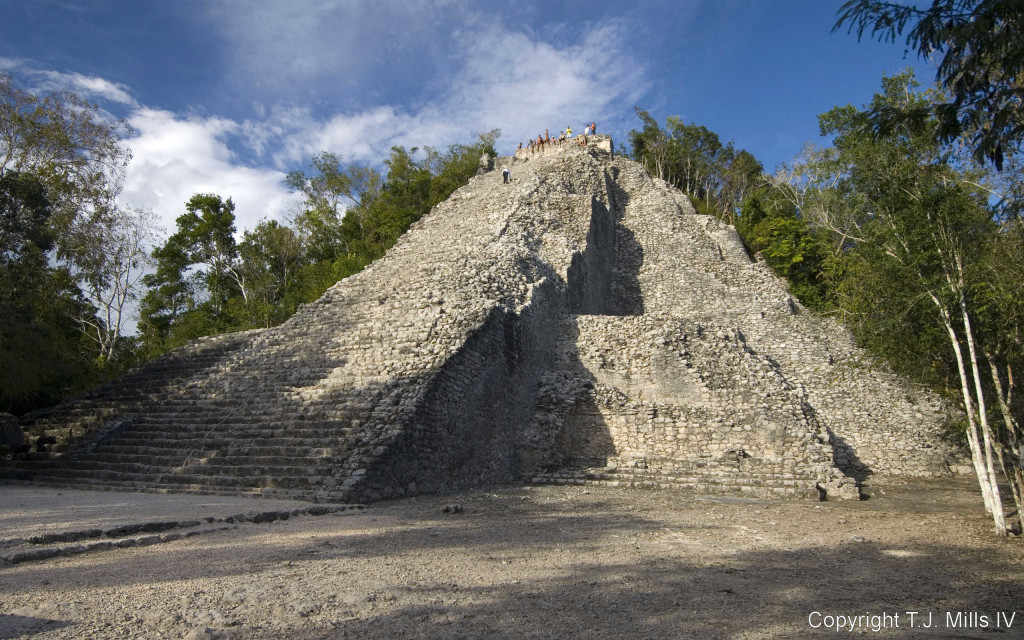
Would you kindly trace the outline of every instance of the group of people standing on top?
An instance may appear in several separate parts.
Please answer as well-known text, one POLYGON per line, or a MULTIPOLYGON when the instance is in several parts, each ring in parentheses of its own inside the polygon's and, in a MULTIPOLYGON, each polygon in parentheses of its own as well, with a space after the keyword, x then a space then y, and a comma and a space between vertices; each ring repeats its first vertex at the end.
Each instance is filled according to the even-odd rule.
MULTIPOLYGON (((549 131, 546 128, 543 135, 539 135, 534 139, 530 139, 527 144, 526 149, 530 151, 543 151, 545 147, 551 144, 562 145, 567 141, 572 139, 572 131, 571 126, 567 126, 566 130, 560 132, 558 136, 553 138, 549 135, 549 131)), ((596 133, 596 122, 585 125, 584 133, 577 136, 577 142, 581 147, 587 144, 587 138, 596 133)), ((517 150, 518 151, 523 149, 523 143, 519 143, 517 150)))

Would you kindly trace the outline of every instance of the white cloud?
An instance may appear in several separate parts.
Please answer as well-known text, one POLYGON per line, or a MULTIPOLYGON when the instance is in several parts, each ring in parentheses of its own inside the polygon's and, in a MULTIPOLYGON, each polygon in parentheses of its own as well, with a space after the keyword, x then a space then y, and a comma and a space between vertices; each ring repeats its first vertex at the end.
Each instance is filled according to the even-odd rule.
POLYGON ((287 125, 273 127, 283 133, 273 157, 276 166, 286 166, 304 163, 317 152, 323 150, 337 152, 348 162, 375 164, 386 158, 391 147, 396 145, 413 146, 435 145, 465 140, 467 127, 454 121, 443 121, 437 117, 436 109, 430 108, 418 114, 407 113, 390 106, 381 106, 352 114, 337 114, 325 120, 317 120, 306 110, 289 110, 287 125))
POLYGON ((138 105, 126 86, 120 83, 75 73, 69 74, 62 74, 55 72, 46 72, 47 76, 51 78, 55 84, 60 85, 65 84, 70 85, 71 90, 88 97, 107 99, 122 104, 133 106, 138 105))
POLYGON ((549 129, 553 135, 568 126, 581 131, 583 124, 627 111, 648 86, 643 65, 628 51, 625 24, 610 20, 592 27, 583 32, 576 42, 567 42, 561 46, 529 37, 525 34, 492 28, 479 33, 476 45, 465 52, 466 64, 446 101, 437 108, 438 116, 457 120, 469 114, 477 130, 500 126, 504 133, 503 145, 507 146, 549 129), (495 55, 472 55, 487 42, 495 55))
POLYGON ((11 58, 0 56, 0 69, 9 70, 14 70, 20 67, 27 62, 25 61, 27 60, 11 58))
POLYGON ((543 35, 505 26, 496 14, 460 0, 411 0, 407 2, 368 3, 357 0, 298 2, 291 0, 212 0, 207 13, 225 40, 230 82, 258 87, 263 95, 287 96, 293 106, 270 108, 270 116, 243 124, 249 133, 248 145, 259 154, 267 153, 277 167, 295 166, 321 150, 333 151, 356 163, 382 160, 392 145, 443 145, 474 140, 475 134, 501 127, 503 133, 499 146, 504 152, 548 127, 554 133, 568 125, 581 129, 584 122, 632 118, 632 108, 649 85, 644 67, 629 48, 628 22, 616 19, 578 25, 547 24, 543 35), (330 114, 330 101, 356 106, 330 114), (397 98, 395 86, 407 93, 397 98), (391 96, 374 101, 373 95, 391 96))
POLYGON ((120 199, 128 205, 153 209, 157 213, 166 229, 173 232, 176 218, 184 213, 185 203, 195 193, 215 193, 226 199, 231 197, 236 206, 236 226, 239 231, 253 227, 262 218, 282 219, 296 203, 298 197, 289 193, 283 183, 285 173, 272 169, 241 166, 228 146, 230 137, 243 129, 237 122, 221 118, 184 118, 167 111, 145 108, 133 111, 127 120, 136 133, 124 142, 132 150, 133 158, 129 166, 120 199))
POLYGON ((582 131, 583 124, 628 112, 648 86, 644 68, 628 51, 624 24, 612 21, 590 27, 575 41, 558 46, 521 33, 488 26, 472 30, 472 35, 453 33, 452 41, 466 42, 464 50, 458 53, 462 65, 452 84, 437 92, 440 97, 414 111, 387 104, 349 114, 338 114, 318 120, 307 109, 275 109, 263 123, 246 123, 255 149, 278 149, 270 154, 276 166, 291 166, 304 161, 320 150, 338 152, 349 162, 377 162, 386 156, 391 146, 442 145, 473 140, 475 135, 498 127, 504 132, 498 148, 509 153, 515 144, 548 129, 555 135, 567 125, 582 131))
POLYGON ((63 72, 41 69, 31 60, 0 57, 0 69, 17 72, 32 84, 27 90, 36 93, 69 90, 85 98, 95 100, 104 100, 130 107, 139 106, 126 85, 95 76, 89 76, 76 72, 63 72))
POLYGON ((52 71, 40 72, 47 78, 54 88, 67 88, 83 96, 94 99, 98 98, 107 100, 127 106, 137 106, 136 100, 132 97, 128 88, 124 85, 101 78, 88 76, 78 73, 63 73, 52 71))

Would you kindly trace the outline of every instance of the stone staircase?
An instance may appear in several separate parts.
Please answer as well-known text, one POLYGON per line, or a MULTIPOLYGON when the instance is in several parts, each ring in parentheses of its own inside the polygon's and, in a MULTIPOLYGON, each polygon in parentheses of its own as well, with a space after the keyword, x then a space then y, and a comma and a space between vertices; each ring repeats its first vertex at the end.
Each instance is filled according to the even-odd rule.
POLYGON ((107 383, 77 398, 72 399, 59 406, 25 415, 21 421, 30 425, 26 430, 29 437, 48 436, 58 441, 48 446, 48 453, 59 454, 65 452, 82 437, 95 435, 97 430, 116 421, 116 417, 134 409, 142 411, 167 397, 180 394, 191 385, 224 368, 241 345, 248 343, 257 332, 240 332, 203 338, 166 354, 133 370, 121 378, 107 383))

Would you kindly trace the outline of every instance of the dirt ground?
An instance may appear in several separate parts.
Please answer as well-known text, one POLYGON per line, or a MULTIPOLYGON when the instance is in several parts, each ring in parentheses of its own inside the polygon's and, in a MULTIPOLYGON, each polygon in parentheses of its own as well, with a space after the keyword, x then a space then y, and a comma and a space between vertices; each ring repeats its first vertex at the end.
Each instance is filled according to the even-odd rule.
POLYGON ((966 478, 923 482, 877 483, 867 488, 870 499, 855 503, 779 502, 689 496, 681 493, 570 487, 517 487, 377 503, 366 509, 259 524, 249 523, 152 546, 108 550, 0 567, 0 639, 140 638, 305 639, 324 638, 629 638, 635 640, 674 638, 756 639, 855 636, 941 638, 1024 638, 1024 541, 995 539, 975 485, 966 478))

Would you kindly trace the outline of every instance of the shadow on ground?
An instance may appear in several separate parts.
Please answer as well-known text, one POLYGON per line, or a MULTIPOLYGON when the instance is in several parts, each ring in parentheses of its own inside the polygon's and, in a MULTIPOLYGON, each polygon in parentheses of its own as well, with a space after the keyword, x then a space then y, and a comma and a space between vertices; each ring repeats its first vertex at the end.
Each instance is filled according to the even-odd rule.
MULTIPOLYGON (((1018 541, 1000 542, 979 538, 981 518, 963 520, 944 511, 887 511, 885 499, 847 505, 756 502, 725 504, 680 496, 546 488, 540 492, 508 491, 389 502, 352 516, 299 519, 279 524, 253 525, 195 540, 104 554, 0 570, 0 592, 17 598, 48 582, 107 598, 157 589, 153 609, 173 600, 179 636, 196 626, 193 610, 225 624, 215 637, 243 639, 386 638, 651 638, 794 638, 836 636, 835 632, 808 628, 808 614, 900 614, 901 628, 864 633, 878 637, 1024 638, 1024 554, 1018 541), (992 627, 996 612, 1014 612, 1018 612, 1012 628, 946 628, 946 612, 977 612, 988 615, 992 627), (908 630, 908 611, 931 612, 937 628, 908 630), (446 501, 458 501, 462 513, 442 513, 446 501), (871 522, 877 533, 853 535, 871 522), (813 530, 830 523, 837 528, 826 534, 813 530), (657 501, 679 501, 667 512, 657 501), (950 529, 930 529, 946 521, 950 529)), ((70 629, 81 637, 101 637, 85 603, 83 619, 70 629)))

